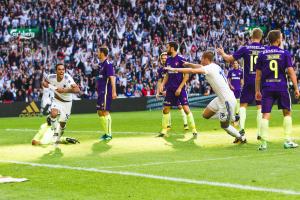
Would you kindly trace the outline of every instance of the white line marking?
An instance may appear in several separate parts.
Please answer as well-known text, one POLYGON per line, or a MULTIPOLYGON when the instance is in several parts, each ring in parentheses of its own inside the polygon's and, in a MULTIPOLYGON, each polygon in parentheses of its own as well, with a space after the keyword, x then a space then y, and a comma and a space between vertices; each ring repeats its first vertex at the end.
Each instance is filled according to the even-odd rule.
POLYGON ((0 162, 5 163, 24 165, 27 165, 35 167, 42 167, 60 169, 64 169, 81 171, 94 172, 106 174, 112 174, 128 176, 140 177, 145 178, 162 180, 183 183, 185 183, 201 185, 206 185, 220 187, 231 188, 243 190, 258 191, 264 192, 277 193, 291 195, 300 195, 300 191, 289 190, 287 189, 270 188, 260 187, 230 183, 221 182, 217 182, 202 180, 198 180, 182 178, 163 176, 148 174, 139 173, 126 171, 119 171, 103 170, 95 168, 88 168, 68 166, 64 165, 44 164, 27 162, 15 161, 4 160, 0 160, 0 162))
MULTIPOLYGON (((5 129, 0 129, 0 130, 9 131, 26 132, 36 132, 39 130, 35 129, 26 129, 28 128, 22 129, 7 128, 5 129)), ((66 130, 66 132, 75 133, 104 133, 103 131, 83 130, 82 131, 76 130, 66 130)), ((149 132, 133 132, 123 131, 125 132, 119 131, 120 132, 116 131, 118 132, 114 132, 112 133, 121 134, 158 134, 158 131, 157 133, 149 132)))
POLYGON ((241 158, 258 157, 263 157, 268 156, 266 157, 278 156, 288 154, 291 152, 287 153, 278 153, 274 154, 258 155, 254 155, 236 156, 223 157, 215 158, 202 159, 194 160, 181 160, 162 162, 152 162, 136 164, 132 164, 115 166, 108 166, 100 167, 100 169, 108 169, 119 168, 134 167, 153 166, 157 165, 172 164, 190 163, 199 162, 213 161, 224 160, 228 160, 237 158, 241 158))

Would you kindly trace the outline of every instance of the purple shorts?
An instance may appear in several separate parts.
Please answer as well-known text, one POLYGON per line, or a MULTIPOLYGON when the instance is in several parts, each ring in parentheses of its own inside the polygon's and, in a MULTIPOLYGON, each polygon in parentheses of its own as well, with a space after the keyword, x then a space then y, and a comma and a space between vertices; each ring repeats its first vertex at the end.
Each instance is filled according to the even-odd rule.
POLYGON ((249 85, 245 84, 243 87, 243 88, 241 92, 240 101, 241 105, 243 103, 251 104, 255 101, 256 103, 256 105, 261 105, 261 101, 259 101, 255 100, 255 89, 255 85, 249 85))
POLYGON ((98 96, 96 108, 98 110, 106 111, 110 111, 111 107, 112 98, 112 94, 110 93, 105 94, 105 92, 101 92, 99 93, 98 91, 98 96))
POLYGON ((166 92, 166 96, 164 100, 164 106, 169 106, 188 105, 188 97, 185 89, 182 89, 181 93, 178 97, 176 96, 175 95, 176 90, 174 90, 168 89, 166 92))
POLYGON ((240 99, 241 94, 241 90, 233 90, 233 94, 234 93, 236 99, 240 99))
POLYGON ((290 111, 291 109, 291 100, 290 95, 288 91, 264 91, 263 89, 262 94, 262 113, 271 113, 272 107, 275 101, 277 101, 278 109, 286 109, 290 111))

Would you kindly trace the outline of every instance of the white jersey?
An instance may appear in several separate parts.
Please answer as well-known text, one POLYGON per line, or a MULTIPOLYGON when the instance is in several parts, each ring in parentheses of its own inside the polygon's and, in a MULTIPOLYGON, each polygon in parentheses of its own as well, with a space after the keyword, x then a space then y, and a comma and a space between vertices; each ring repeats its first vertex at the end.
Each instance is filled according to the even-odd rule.
POLYGON ((54 97, 54 93, 51 89, 47 88, 44 88, 43 86, 43 97, 41 97, 46 99, 47 98, 52 99, 54 97))
MULTIPOLYGON (((64 77, 59 83, 57 80, 57 75, 55 74, 51 74, 46 77, 46 81, 50 83, 53 86, 57 88, 71 88, 71 85, 76 84, 73 79, 70 75, 65 73, 64 76, 64 77)), ((54 93, 58 96, 65 101, 72 101, 72 93, 58 93, 55 89, 54 93)))
POLYGON ((229 87, 227 80, 220 66, 214 63, 210 63, 212 64, 207 65, 201 68, 205 71, 206 78, 208 82, 211 86, 213 90, 220 99, 220 100, 224 102, 233 99, 235 99, 234 93, 232 91, 229 87))

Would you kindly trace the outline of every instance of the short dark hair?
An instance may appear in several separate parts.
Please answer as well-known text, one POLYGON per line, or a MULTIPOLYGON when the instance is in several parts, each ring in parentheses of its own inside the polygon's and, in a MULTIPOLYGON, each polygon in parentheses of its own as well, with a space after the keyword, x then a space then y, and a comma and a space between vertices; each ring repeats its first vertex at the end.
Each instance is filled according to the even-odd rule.
POLYGON ((57 65, 56 63, 55 70, 57 70, 58 66, 63 65, 61 66, 65 66, 61 63, 58 63, 57 65))
POLYGON ((269 31, 268 35, 268 39, 270 43, 271 44, 272 44, 277 41, 280 37, 281 35, 281 31, 279 30, 273 30, 269 31))
POLYGON ((104 47, 100 47, 99 52, 101 52, 106 56, 107 56, 109 51, 107 47, 103 46, 104 47))
POLYGON ((214 59, 214 53, 211 51, 205 51, 202 56, 204 58, 210 59, 208 60, 212 62, 214 59))
POLYGON ((175 51, 179 50, 178 49, 178 44, 176 42, 172 41, 170 42, 168 42, 168 44, 169 46, 174 48, 175 51))

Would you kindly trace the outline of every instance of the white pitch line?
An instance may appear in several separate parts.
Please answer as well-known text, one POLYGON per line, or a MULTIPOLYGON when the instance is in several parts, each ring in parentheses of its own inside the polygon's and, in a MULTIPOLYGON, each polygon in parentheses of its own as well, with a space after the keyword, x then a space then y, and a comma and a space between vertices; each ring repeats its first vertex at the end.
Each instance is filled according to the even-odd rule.
MULTIPOLYGON (((26 132, 36 132, 39 130, 35 129, 19 129, 7 128, 5 129, 0 129, 0 130, 9 131, 26 132)), ((76 130, 66 130, 66 132, 75 133, 104 133, 103 131, 83 130, 82 131, 76 130)), ((147 132, 133 132, 127 131, 121 132, 123 131, 116 131, 118 132, 114 132, 112 133, 121 134, 157 134, 159 133, 147 132)))
POLYGON ((42 167, 60 169, 64 169, 82 171, 93 172, 107 174, 113 174, 127 176, 140 177, 144 178, 162 180, 183 183, 185 183, 201 185, 206 185, 218 187, 232 188, 237 189, 244 190, 257 191, 275 193, 290 195, 300 195, 300 191, 296 191, 292 190, 284 189, 273 188, 259 187, 248 185, 237 184, 231 183, 222 182, 218 182, 202 180, 198 180, 182 178, 171 177, 140 173, 125 171, 117 171, 105 170, 94 168, 75 167, 71 166, 64 165, 44 164, 27 162, 15 161, 4 160, 0 160, 1 163, 6 163, 24 165, 28 165, 34 167, 42 167))
POLYGON ((108 166, 100 167, 100 169, 111 169, 118 168, 135 167, 152 166, 170 164, 176 164, 187 163, 202 162, 213 161, 224 160, 228 160, 237 158, 241 158, 258 157, 262 157, 267 156, 269 157, 274 156, 278 156, 287 154, 289 153, 275 153, 277 154, 273 154, 259 155, 254 155, 236 156, 223 157, 215 158, 204 159, 192 160, 181 160, 162 162, 152 162, 137 164, 133 164, 114 166, 108 166))

